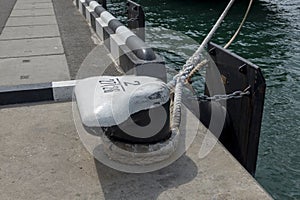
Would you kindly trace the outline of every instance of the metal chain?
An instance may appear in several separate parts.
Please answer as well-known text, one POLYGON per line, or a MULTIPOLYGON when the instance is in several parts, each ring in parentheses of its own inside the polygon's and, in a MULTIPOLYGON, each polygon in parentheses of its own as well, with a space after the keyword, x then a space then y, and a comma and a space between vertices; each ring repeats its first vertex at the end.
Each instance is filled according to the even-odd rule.
POLYGON ((218 102, 219 101, 233 99, 238 99, 244 97, 242 96, 246 96, 250 95, 250 90, 249 92, 250 86, 249 86, 243 91, 236 91, 230 94, 220 94, 212 96, 203 95, 199 96, 192 97, 192 98, 202 102, 214 101, 218 102))
POLYGON ((127 22, 131 22, 139 20, 136 16, 135 18, 131 18, 127 20, 127 22))

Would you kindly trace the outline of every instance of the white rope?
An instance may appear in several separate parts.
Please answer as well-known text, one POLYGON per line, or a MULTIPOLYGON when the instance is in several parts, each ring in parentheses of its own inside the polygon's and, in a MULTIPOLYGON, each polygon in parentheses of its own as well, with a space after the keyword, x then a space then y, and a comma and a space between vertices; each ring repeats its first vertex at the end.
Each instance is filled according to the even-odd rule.
POLYGON ((109 159, 116 161, 120 163, 132 165, 149 165, 155 163, 160 162, 167 159, 174 153, 177 148, 179 141, 179 133, 178 129, 172 129, 171 137, 167 140, 163 142, 154 144, 134 144, 130 145, 119 142, 114 142, 109 139, 105 134, 102 135, 102 139, 104 150, 109 159))
MULTIPOLYGON (((149 165, 155 163, 160 162, 169 158, 175 151, 179 143, 179 139, 180 135, 179 128, 181 117, 181 104, 183 81, 178 79, 175 89, 175 94, 173 106, 173 114, 171 120, 171 134, 170 138, 162 142, 157 143, 153 144, 141 144, 127 145, 121 142, 112 141, 104 134, 101 135, 104 149, 104 151, 109 158, 120 163, 134 165, 149 165), (147 150, 145 153, 145 148, 147 150)), ((180 77, 177 78, 180 79, 180 77)))
MULTIPOLYGON (((211 30, 197 50, 187 61, 180 72, 167 84, 171 91, 175 87, 174 95, 173 112, 171 126, 172 133, 170 139, 164 142, 148 146, 150 151, 145 154, 137 152, 135 152, 136 148, 132 151, 127 151, 115 144, 111 141, 103 134, 103 138, 105 150, 110 159, 118 161, 123 163, 130 164, 134 164, 145 165, 161 161, 168 158, 175 150, 178 144, 179 140, 179 129, 181 118, 181 109, 182 101, 183 85, 187 78, 191 76, 191 75, 209 62, 206 60, 201 61, 201 54, 207 44, 211 39, 213 35, 216 31, 227 14, 229 10, 233 4, 235 0, 231 0, 211 30)), ((230 41, 226 44, 226 48, 231 44, 240 30, 248 14, 253 0, 250 0, 250 4, 239 28, 230 41)))
MULTIPOLYGON (((225 49, 229 47, 235 39, 239 33, 248 15, 252 5, 253 1, 254 0, 250 0, 249 3, 248 7, 242 20, 238 28, 235 33, 232 37, 224 47, 225 49)), ((208 63, 208 59, 207 61, 206 59, 202 61, 196 66, 192 69, 187 77, 187 81, 189 81, 193 75, 195 73, 208 63)))
POLYGON ((121 142, 111 140, 104 134, 101 135, 104 151, 108 158, 117 162, 129 165, 149 165, 163 161, 167 159, 172 155, 173 155, 177 148, 179 143, 180 134, 179 129, 181 114, 181 107, 182 85, 183 87, 182 81, 177 81, 175 92, 175 102, 181 102, 177 104, 173 103, 173 114, 171 120, 171 136, 167 140, 153 144, 128 144, 121 142))
MULTIPOLYGON (((181 117, 181 113, 182 95, 183 84, 188 77, 190 76, 190 72, 196 70, 192 70, 199 67, 197 66, 202 66, 201 62, 200 64, 201 58, 201 54, 207 44, 208 43, 227 14, 229 10, 233 4, 235 0, 231 0, 209 33, 203 41, 195 53, 189 58, 181 71, 175 76, 173 78, 168 84, 168 87, 171 89, 175 87, 175 92, 173 113, 172 124, 174 129, 179 129, 181 117)), ((205 63, 202 64, 205 65, 205 63)))
POLYGON ((198 65, 193 68, 193 70, 191 70, 191 71, 187 77, 186 81, 190 81, 191 77, 192 79, 193 74, 194 74, 203 67, 207 64, 208 64, 209 61, 206 59, 205 59, 198 64, 198 65))
POLYGON ((179 139, 180 135, 179 128, 181 117, 181 102, 183 82, 180 80, 178 80, 175 89, 175 94, 173 106, 173 114, 171 120, 171 134, 170 138, 162 142, 157 143, 153 144, 142 144, 126 145, 121 142, 114 142, 109 139, 105 134, 102 134, 102 140, 104 147, 104 151, 109 158, 110 159, 116 161, 120 163, 132 165, 149 165, 155 163, 160 162, 169 158, 176 150, 179 143, 179 139), (147 150, 145 153, 145 148, 147 150))
POLYGON ((250 0, 248 7, 244 16, 238 28, 235 33, 232 37, 224 47, 225 49, 228 48, 235 39, 239 33, 248 15, 253 2, 253 0, 250 0))
POLYGON ((231 0, 219 18, 201 44, 194 54, 188 59, 183 67, 183 69, 175 76, 173 78, 169 83, 168 81, 168 86, 169 88, 173 88, 175 87, 177 78, 180 76, 186 79, 191 70, 201 61, 201 54, 203 51, 205 47, 211 39, 214 34, 219 27, 223 20, 227 14, 229 10, 233 4, 235 0, 231 0))
POLYGON ((175 87, 173 109, 172 126, 172 128, 177 129, 179 129, 179 127, 181 119, 181 107, 182 97, 183 81, 178 79, 180 79, 180 77, 178 77, 177 83, 175 87))

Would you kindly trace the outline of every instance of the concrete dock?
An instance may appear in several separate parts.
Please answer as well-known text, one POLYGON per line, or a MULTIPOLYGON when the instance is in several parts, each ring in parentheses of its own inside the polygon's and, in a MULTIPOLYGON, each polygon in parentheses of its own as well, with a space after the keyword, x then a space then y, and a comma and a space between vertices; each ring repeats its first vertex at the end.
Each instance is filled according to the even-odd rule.
MULTIPOLYGON (((79 137, 74 124, 71 102, 60 103, 48 102, 39 103, 11 105, 0 107, 0 199, 126 199, 130 200, 170 199, 272 199, 255 180, 233 157, 219 142, 206 157, 200 159, 198 153, 205 134, 210 134, 204 126, 200 124, 196 138, 190 148, 182 157, 172 164, 158 171, 141 174, 132 174, 120 172, 105 166, 93 158, 84 147, 79 137)), ((84 19, 76 9, 71 0, 17 0, 8 17, 0 36, 0 86, 19 85, 28 83, 33 84, 74 79, 79 68, 84 59, 96 45, 93 41, 94 36, 84 19)), ((101 74, 101 65, 106 66, 110 62, 104 47, 100 46, 95 53, 102 54, 92 62, 88 64, 91 68, 83 77, 101 74)), ((1 4, 13 1, 7 0, 0 0, 1 4)), ((195 120, 194 116, 190 113, 189 118, 195 120)))
POLYGON ((1 134, 0 151, 0 176, 1 180, 0 199, 126 199, 130 200, 151 199, 271 199, 268 195, 236 160, 219 144, 215 146, 208 156, 203 159, 198 159, 201 138, 206 131, 204 127, 199 127, 199 134, 188 152, 173 164, 163 169, 154 172, 142 174, 131 174, 119 172, 107 167, 95 160, 86 150, 80 140, 73 121, 71 103, 45 103, 37 105, 22 105, 11 107, 1 108, 0 113, 1 134))
MULTIPOLYGON (((39 83, 52 81, 65 80, 69 80, 69 75, 67 63, 54 11, 52 1, 48 0, 39 1, 29 0, 18 0, 12 10, 11 14, 8 18, 0 36, 0 85, 15 85, 33 83, 39 83)), ((7 4, 6 0, 3 4, 7 4)))

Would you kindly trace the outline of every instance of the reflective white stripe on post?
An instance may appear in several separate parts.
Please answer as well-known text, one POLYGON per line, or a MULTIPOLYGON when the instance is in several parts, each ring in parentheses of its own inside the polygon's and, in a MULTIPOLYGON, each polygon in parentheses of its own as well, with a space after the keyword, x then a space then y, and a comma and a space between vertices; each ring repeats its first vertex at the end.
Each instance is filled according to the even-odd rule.
POLYGON ((102 12, 100 16, 104 23, 105 22, 107 24, 113 19, 117 19, 107 11, 104 11, 103 14, 102 12))
POLYGON ((120 65, 120 59, 119 59, 121 55, 120 54, 120 48, 118 48, 122 45, 125 45, 125 41, 121 39, 119 35, 115 34, 111 34, 113 35, 110 35, 110 48, 111 54, 114 59, 115 62, 119 65, 120 65))
POLYGON ((133 32, 126 27, 125 26, 121 26, 116 29, 116 33, 125 44, 127 38, 131 36, 135 35, 133 32))
POLYGON ((98 6, 99 6, 101 5, 97 2, 95 1, 91 1, 93 2, 90 2, 89 6, 94 12, 94 9, 98 6))
POLYGON ((103 28, 108 26, 101 18, 97 18, 95 19, 96 29, 96 33, 102 41, 104 41, 104 37, 103 28))
POLYGON ((72 100, 73 90, 76 84, 76 80, 70 80, 70 81, 52 82, 53 97, 54 101, 70 101, 72 100))
POLYGON ((80 0, 79 5, 79 11, 82 15, 83 13, 82 11, 83 7, 83 3, 85 3, 85 0, 80 0))
POLYGON ((91 25, 91 14, 94 10, 89 7, 86 7, 86 16, 85 17, 89 24, 91 25))

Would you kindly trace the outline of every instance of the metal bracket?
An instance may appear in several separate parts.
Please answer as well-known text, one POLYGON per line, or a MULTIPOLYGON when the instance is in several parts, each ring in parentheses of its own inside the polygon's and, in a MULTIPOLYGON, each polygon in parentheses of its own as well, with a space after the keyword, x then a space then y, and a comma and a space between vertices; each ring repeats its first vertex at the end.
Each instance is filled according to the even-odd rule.
POLYGON ((247 74, 247 66, 248 65, 244 64, 239 67, 239 71, 244 74, 247 74))
POLYGON ((127 6, 128 27, 130 29, 139 37, 144 41, 145 41, 145 15, 142 7, 138 4, 130 0, 128 0, 126 4, 127 6))
MULTIPOLYGON (((246 87, 249 95, 245 95, 237 99, 236 98, 226 101, 226 118, 224 127, 219 139, 223 144, 231 153, 245 168, 248 172, 254 176, 256 168, 259 140, 262 118, 266 85, 265 80, 259 67, 237 55, 213 43, 208 43, 208 51, 212 59, 216 65, 221 75, 227 78, 223 83, 225 88, 226 94, 231 94, 237 91, 243 91, 246 87)), ((212 107, 222 107, 222 102, 218 104, 207 101, 208 102, 199 101, 200 113, 200 121, 209 129, 212 107)), ((206 71, 206 83, 210 82, 213 77, 215 77, 212 72, 206 71)), ((218 94, 219 91, 208 91, 207 86, 204 95, 211 95, 218 94)), ((193 109, 198 110, 192 106, 186 105, 193 113, 193 109)), ((218 135, 221 133, 214 133, 214 130, 211 130, 214 134, 218 135)))
POLYGON ((106 0, 96 0, 103 8, 107 10, 107 4, 106 0))

